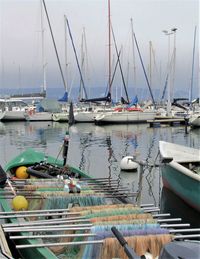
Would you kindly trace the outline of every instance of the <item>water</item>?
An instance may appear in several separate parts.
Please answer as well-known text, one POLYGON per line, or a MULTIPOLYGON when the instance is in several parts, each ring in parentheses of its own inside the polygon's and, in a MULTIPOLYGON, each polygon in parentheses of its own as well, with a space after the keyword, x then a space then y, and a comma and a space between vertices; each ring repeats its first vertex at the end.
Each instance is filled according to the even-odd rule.
MULTIPOLYGON (((136 173, 130 173, 120 172, 120 162, 123 157, 129 155, 135 156, 137 160, 144 160, 147 164, 143 176, 140 196, 138 198, 141 202, 146 204, 153 203, 157 206, 161 206, 163 210, 170 210, 169 206, 166 202, 170 201, 166 192, 162 192, 162 180, 159 168, 153 168, 149 166, 155 163, 159 163, 158 145, 159 140, 163 140, 196 148, 199 148, 199 142, 200 130, 198 129, 189 131, 187 135, 183 126, 169 127, 150 128, 148 124, 126 125, 98 126, 91 124, 75 124, 70 129, 70 141, 68 153, 67 163, 79 168, 88 174, 94 177, 107 177, 118 178, 124 185, 129 187, 134 192, 140 188, 139 183, 139 175, 136 173)), ((0 123, 0 164, 4 167, 8 161, 29 147, 36 149, 50 155, 57 157, 61 150, 64 136, 68 126, 66 123, 51 122, 11 122, 7 123, 0 123)), ((192 221, 196 216, 192 218, 189 214, 185 221, 192 221)), ((176 203, 177 211, 179 208, 180 203, 176 203)), ((179 216, 179 210, 175 215, 179 216)))

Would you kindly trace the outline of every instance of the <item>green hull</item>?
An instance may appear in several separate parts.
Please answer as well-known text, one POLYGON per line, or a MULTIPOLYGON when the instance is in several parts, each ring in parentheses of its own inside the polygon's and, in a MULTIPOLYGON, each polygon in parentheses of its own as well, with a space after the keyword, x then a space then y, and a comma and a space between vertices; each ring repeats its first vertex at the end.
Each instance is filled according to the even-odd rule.
MULTIPOLYGON (((51 164, 61 166, 63 165, 63 161, 62 161, 51 156, 47 156, 47 158, 44 153, 36 151, 33 149, 29 148, 18 156, 11 160, 5 167, 5 171, 7 172, 13 169, 23 165, 29 166, 40 162, 45 160, 46 158, 46 162, 50 163, 51 164)), ((77 168, 73 167, 68 165, 71 171, 75 173, 79 173, 81 176, 90 178, 88 175, 77 168)))
MULTIPOLYGON (((17 167, 24 165, 29 166, 39 162, 44 161, 45 157, 45 153, 38 152, 32 149, 27 149, 27 150, 16 157, 8 163, 5 167, 5 171, 7 172, 17 167)), ((45 248, 41 248, 21 249, 20 251, 21 257, 27 259, 27 258, 32 259, 37 259, 35 258, 41 259, 45 258, 46 259, 54 259, 59 258, 47 248, 43 247, 45 248)), ((1 198, 0 203, 2 211, 12 211, 11 207, 6 199, 1 198)), ((50 156, 47 157, 47 162, 56 165, 62 166, 63 162, 62 161, 50 156)), ((16 240, 16 244, 18 245, 23 244, 36 244, 38 240, 28 239, 23 239, 22 243, 20 243, 20 240, 16 240)), ((79 174, 83 177, 87 177, 91 178, 88 175, 77 168, 70 166, 69 166, 71 171, 79 174)), ((14 223, 18 222, 17 219, 11 218, 9 222, 14 223)), ((1 195, 3 192, 2 190, 1 195)), ((22 232, 21 235, 23 235, 22 232)))
POLYGON ((46 159, 48 163, 56 164, 62 166, 62 161, 50 156, 46 157, 44 153, 36 151, 30 148, 29 148, 18 156, 11 160, 5 167, 5 171, 8 171, 12 169, 13 168, 18 167, 22 165, 32 165, 41 161, 43 161, 46 159))
POLYGON ((200 194, 200 181, 184 173, 180 170, 178 170, 169 164, 165 164, 162 168, 162 173, 163 185, 167 188, 171 190, 180 197, 188 204, 192 207, 199 211, 200 211, 200 197, 199 192, 200 194))

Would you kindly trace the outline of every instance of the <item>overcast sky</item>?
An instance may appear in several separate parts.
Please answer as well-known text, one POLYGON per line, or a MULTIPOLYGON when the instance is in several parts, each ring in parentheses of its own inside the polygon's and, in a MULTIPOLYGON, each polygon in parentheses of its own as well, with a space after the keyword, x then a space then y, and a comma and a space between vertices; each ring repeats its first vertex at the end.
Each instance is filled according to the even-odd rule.
MULTIPOLYGON (((163 29, 171 33, 171 28, 177 28, 176 37, 176 52, 175 85, 176 89, 182 88, 189 89, 191 79, 192 61, 192 55, 194 40, 194 29, 197 24, 197 35, 199 30, 199 4, 197 0, 111 0, 111 19, 118 48, 122 48, 121 59, 124 75, 129 86, 146 87, 143 73, 136 49, 134 59, 130 19, 133 18, 133 27, 139 46, 145 67, 148 71, 150 60, 149 42, 152 42, 154 53, 152 57, 152 87, 159 87, 159 84, 163 85, 167 72, 168 52, 168 43, 170 37, 170 57, 171 57, 174 45, 174 35, 168 36, 164 34, 163 29), (134 60, 136 64, 136 80, 133 76, 134 60)), ((10 87, 16 88, 21 87, 37 87, 42 85, 41 20, 41 9, 40 0, 0 0, 0 61, 1 88, 10 87)), ((108 6, 107 0, 45 0, 62 67, 65 75, 64 14, 68 19, 76 48, 80 61, 82 31, 84 27, 86 36, 88 65, 85 69, 86 84, 106 87, 108 79, 108 6)), ((45 43, 45 54, 47 73, 47 87, 64 87, 61 78, 47 20, 44 13, 45 43)), ((70 39, 68 34, 67 41, 68 84, 77 85, 80 79, 70 39)), ((198 37, 197 37, 195 57, 194 84, 196 88, 199 68, 198 59, 198 37)), ((112 41, 112 55, 113 63, 116 63, 116 52, 112 41)), ((118 70, 118 83, 121 84, 118 70)))

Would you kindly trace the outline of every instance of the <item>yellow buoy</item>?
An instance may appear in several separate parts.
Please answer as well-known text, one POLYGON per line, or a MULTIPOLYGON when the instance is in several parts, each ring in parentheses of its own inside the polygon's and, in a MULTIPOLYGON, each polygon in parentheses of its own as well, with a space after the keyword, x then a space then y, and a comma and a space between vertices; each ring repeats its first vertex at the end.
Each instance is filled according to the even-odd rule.
POLYGON ((26 171, 27 169, 27 167, 23 166, 19 166, 21 167, 18 167, 15 173, 17 178, 22 179, 27 179, 29 175, 28 174, 26 171))
POLYGON ((13 208, 15 211, 26 210, 28 209, 28 203, 27 199, 23 196, 18 195, 18 197, 17 195, 14 199, 13 197, 12 204, 13 208))

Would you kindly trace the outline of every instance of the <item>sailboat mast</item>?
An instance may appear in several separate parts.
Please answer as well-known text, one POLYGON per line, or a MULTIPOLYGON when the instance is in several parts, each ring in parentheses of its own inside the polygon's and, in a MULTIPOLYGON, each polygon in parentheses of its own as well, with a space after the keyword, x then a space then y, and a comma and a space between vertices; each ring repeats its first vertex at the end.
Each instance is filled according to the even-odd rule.
POLYGON ((58 54, 58 53, 54 37, 50 21, 46 6, 45 1, 46 0, 42 0, 43 4, 47 19, 51 35, 54 47, 54 48, 56 55, 60 71, 64 87, 66 90, 66 85, 62 69, 60 61, 58 54))
POLYGON ((67 45, 67 31, 65 19, 65 15, 64 18, 64 39, 65 49, 64 47, 65 51, 65 73, 66 79, 65 84, 66 82, 66 87, 65 91, 68 92, 69 88, 68 90, 68 62, 67 64, 68 60, 67 45))
POLYGON ((133 26, 133 20, 131 17, 131 30, 132 38, 131 36, 132 41, 133 55, 133 61, 134 75, 134 85, 136 88, 136 69, 135 54, 135 49, 134 38, 133 33, 134 35, 133 26))
POLYGON ((72 45, 75 56, 76 61, 80 75, 81 80, 85 95, 85 98, 88 99, 88 98, 84 82, 82 73, 78 58, 76 50, 73 39, 70 27, 69 22, 66 16, 65 17, 66 22, 68 29, 69 34, 71 41, 72 45))
POLYGON ((46 69, 45 58, 44 43, 44 26, 43 11, 43 6, 42 1, 40 1, 41 5, 41 32, 42 48, 42 66, 43 76, 43 80, 42 91, 45 95, 46 97, 46 69))
POLYGON ((149 79, 150 87, 152 84, 152 43, 153 42, 149 41, 149 79))
POLYGON ((194 61, 195 53, 196 39, 196 34, 197 26, 195 26, 194 35, 194 39, 193 50, 192 65, 192 70, 191 81, 190 96, 190 102, 192 102, 193 94, 193 80, 194 66, 194 61))
POLYGON ((109 69, 108 73, 109 71, 109 91, 111 94, 111 24, 110 9, 110 0, 108 0, 108 36, 109 44, 108 42, 109 52, 108 54, 109 58, 109 62, 108 67, 109 65, 108 71, 109 69))
POLYGON ((133 35, 136 46, 139 56, 143 70, 144 74, 147 84, 152 100, 153 103, 155 108, 156 108, 156 104, 154 99, 153 92, 152 92, 150 84, 148 78, 144 65, 140 51, 139 46, 137 41, 136 36, 134 32, 134 29, 133 31, 133 35))
MULTIPOLYGON (((85 73, 84 68, 84 56, 83 41, 83 34, 82 32, 81 43, 81 70, 83 73, 83 77, 84 75, 84 71, 85 73)), ((80 94, 79 99, 81 100, 83 97, 83 90, 82 81, 80 78, 80 94)))

